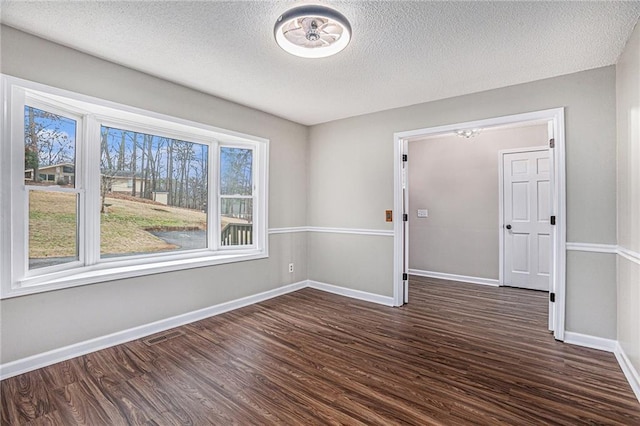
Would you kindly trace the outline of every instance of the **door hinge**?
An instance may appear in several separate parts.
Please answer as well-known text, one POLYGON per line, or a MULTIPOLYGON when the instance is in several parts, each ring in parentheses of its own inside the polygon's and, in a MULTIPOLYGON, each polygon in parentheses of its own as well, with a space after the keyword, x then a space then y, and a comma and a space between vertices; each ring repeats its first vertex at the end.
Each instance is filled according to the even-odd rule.
POLYGON ((408 214, 404 213, 406 214, 403 214, 403 221, 406 221, 404 222, 408 221, 408 214))
POLYGON ((553 138, 552 137, 549 141, 549 146, 550 148, 554 148, 555 146, 555 139, 553 138))
POLYGON ((402 276, 402 280, 404 281, 408 280, 408 275, 407 273, 403 273, 402 276))
POLYGON ((556 225, 556 216, 554 215, 550 217, 550 224, 552 225, 556 225))
POLYGON ((549 295, 549 298, 550 302, 554 303, 555 301, 555 293, 551 292, 549 295))
POLYGON ((407 162, 408 160, 408 156, 407 154, 403 154, 402 156, 402 160, 403 162, 407 162))

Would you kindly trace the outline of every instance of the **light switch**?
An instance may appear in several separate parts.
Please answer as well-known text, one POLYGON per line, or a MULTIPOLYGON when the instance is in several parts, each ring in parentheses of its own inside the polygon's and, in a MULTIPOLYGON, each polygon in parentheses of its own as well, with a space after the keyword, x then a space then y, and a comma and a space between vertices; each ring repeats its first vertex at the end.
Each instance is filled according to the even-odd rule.
POLYGON ((428 217, 428 210, 426 209, 418 209, 417 212, 417 217, 420 218, 424 218, 428 217))

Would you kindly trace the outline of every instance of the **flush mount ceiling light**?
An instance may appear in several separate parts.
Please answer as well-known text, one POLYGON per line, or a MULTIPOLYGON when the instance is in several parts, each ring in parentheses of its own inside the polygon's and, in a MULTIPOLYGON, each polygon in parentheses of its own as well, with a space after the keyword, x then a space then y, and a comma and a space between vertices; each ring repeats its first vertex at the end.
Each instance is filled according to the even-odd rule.
POLYGON ((336 10, 321 5, 304 5, 287 10, 277 19, 274 30, 275 39, 279 46, 287 52, 300 57, 309 58, 321 58, 333 55, 343 50, 349 43, 351 36, 351 27, 346 17, 336 10))
POLYGON ((456 130, 455 132, 458 136, 463 137, 468 139, 469 138, 477 136, 481 131, 481 129, 479 128, 476 128, 472 129, 464 129, 456 130))

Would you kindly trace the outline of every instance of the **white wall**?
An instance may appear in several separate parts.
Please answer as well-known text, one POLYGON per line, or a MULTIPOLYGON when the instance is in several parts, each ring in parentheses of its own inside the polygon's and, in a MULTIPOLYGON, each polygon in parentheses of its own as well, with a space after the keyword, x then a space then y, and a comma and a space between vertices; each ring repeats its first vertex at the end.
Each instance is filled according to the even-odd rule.
MULTIPOLYGON (((616 194, 615 67, 605 67, 575 74, 355 117, 314 126, 310 128, 308 220, 310 226, 383 229, 392 231, 392 224, 384 222, 384 209, 393 209, 393 133, 404 131, 566 106, 567 208, 568 242, 616 244, 616 194)), ((610 255, 573 252, 567 262, 567 330, 607 338, 616 338, 615 268, 611 268, 610 255), (587 265, 603 271, 604 277, 584 277, 579 273, 587 265)), ((325 257, 318 261, 311 257, 310 279, 319 280, 324 271, 330 271, 335 280, 332 284, 390 296, 393 292, 392 275, 393 237, 381 237, 373 243, 368 235, 356 236, 335 234, 329 240, 317 241, 309 239, 309 253, 319 253, 318 247, 340 253, 340 259, 325 257), (354 265, 368 265, 368 278, 348 276, 347 271, 354 265)))
MULTIPOLYGON (((307 278, 306 234, 302 233, 270 235, 269 240, 270 259, 202 268, 102 283, 4 300, 0 301, 2 346, 0 352, 0 363, 5 363, 32 355, 271 289, 307 278), (289 275, 287 268, 289 262, 295 262, 295 273, 289 275)), ((252 109, 192 90, 79 52, 21 32, 3 25, 1 31, 2 73, 157 112, 270 139, 269 228, 303 226, 306 222, 306 172, 308 129, 304 126, 252 109)))
POLYGON ((616 67, 618 162, 617 184, 618 200, 618 228, 617 233, 619 245, 629 256, 617 255, 618 277, 617 297, 618 301, 617 328, 620 345, 637 371, 640 371, 640 22, 636 27, 622 54, 616 67))
POLYGON ((436 136, 408 142, 409 194, 409 268, 424 271, 445 273, 497 280, 499 276, 499 159, 498 151, 507 149, 548 145, 548 132, 546 123, 516 127, 484 129, 478 136, 467 139, 454 134, 436 136), (428 209, 428 218, 417 218, 417 209, 428 209))

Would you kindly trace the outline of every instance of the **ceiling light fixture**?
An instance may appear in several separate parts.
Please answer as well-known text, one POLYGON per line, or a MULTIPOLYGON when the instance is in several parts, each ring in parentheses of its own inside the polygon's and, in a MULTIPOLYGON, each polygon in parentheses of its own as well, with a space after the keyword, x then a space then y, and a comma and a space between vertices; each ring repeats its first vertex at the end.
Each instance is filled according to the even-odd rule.
POLYGON ((300 57, 309 58, 321 58, 333 55, 343 50, 349 43, 351 36, 351 26, 346 17, 336 10, 320 5, 304 5, 287 10, 277 19, 274 29, 275 39, 279 46, 287 52, 300 57))
POLYGON ((455 132, 458 136, 463 137, 468 139, 469 138, 477 136, 481 131, 481 129, 479 128, 476 128, 472 129, 464 129, 456 130, 455 132))

